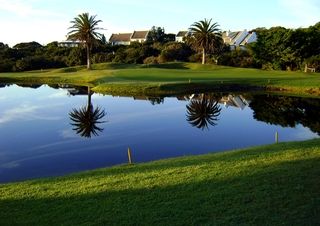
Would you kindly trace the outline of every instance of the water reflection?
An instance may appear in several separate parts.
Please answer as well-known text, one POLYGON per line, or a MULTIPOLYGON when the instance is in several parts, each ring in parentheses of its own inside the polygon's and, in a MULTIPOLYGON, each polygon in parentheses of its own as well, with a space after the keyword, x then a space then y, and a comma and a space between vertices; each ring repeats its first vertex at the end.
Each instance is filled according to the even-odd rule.
POLYGON ((140 96, 134 96, 133 99, 136 100, 148 100, 152 105, 163 104, 164 102, 164 97, 156 97, 140 96))
MULTIPOLYGON (((252 93, 233 94, 223 93, 186 94, 175 97, 151 97, 145 96, 116 98, 109 95, 103 96, 92 92, 89 87, 77 87, 63 84, 49 85, 43 85, 37 89, 21 88, 16 85, 0 84, 0 99, 0 182, 23 180, 27 178, 60 175, 73 172, 120 164, 127 161, 126 155, 128 146, 134 150, 136 162, 141 162, 192 154, 200 154, 273 143, 275 130, 279 132, 281 141, 303 140, 318 137, 312 130, 320 134, 319 116, 320 104, 320 99, 289 97, 252 93), (107 101, 109 111, 107 116, 104 110, 107 101), (87 139, 100 135, 102 139, 87 139), (110 123, 102 124, 107 117, 110 123), (104 129, 109 131, 104 137, 104 129), (17 135, 20 142, 15 142, 17 135), (133 101, 138 99, 143 101, 133 101)), ((37 88, 32 83, 30 87, 37 88)))
POLYGON ((43 85, 41 84, 28 84, 21 83, 17 84, 17 85, 24 88, 28 88, 37 89, 43 85))
POLYGON ((188 105, 186 105, 187 111, 187 121, 193 126, 203 130, 206 128, 208 129, 208 125, 214 126, 217 125, 218 117, 219 116, 221 111, 221 107, 218 105, 218 101, 215 99, 213 95, 207 94, 202 94, 197 97, 193 97, 190 101, 188 105))
POLYGON ((267 95, 254 95, 250 104, 250 106, 254 112, 253 117, 257 120, 284 127, 294 127, 299 124, 309 128, 320 135, 320 122, 319 117, 320 107, 320 103, 319 99, 305 98, 283 96, 267 95))
MULTIPOLYGON (((101 108, 98 106, 94 108, 92 104, 91 97, 93 93, 93 91, 92 93, 89 86, 88 89, 87 93, 88 97, 88 101, 86 106, 81 107, 78 109, 74 108, 69 114, 70 120, 73 122, 69 123, 73 126, 73 130, 82 137, 91 138, 92 135, 97 136, 100 134, 98 133, 103 131, 103 128, 99 127, 98 125, 105 122, 100 120, 105 116, 105 110, 101 108)), ((80 91, 76 89, 74 90, 69 90, 70 95, 75 95, 76 91, 80 91)))

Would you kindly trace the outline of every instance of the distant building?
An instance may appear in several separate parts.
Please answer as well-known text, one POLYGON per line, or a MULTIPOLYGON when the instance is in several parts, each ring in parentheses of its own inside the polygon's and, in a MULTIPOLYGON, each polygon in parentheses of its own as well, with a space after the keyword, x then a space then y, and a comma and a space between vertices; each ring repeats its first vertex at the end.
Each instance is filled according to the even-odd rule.
POLYGON ((147 39, 147 38, 149 31, 134 31, 131 37, 130 41, 133 42, 137 42, 142 43, 146 41, 147 39))
POLYGON ((243 30, 244 31, 240 31, 234 32, 226 31, 222 33, 222 37, 225 44, 229 44, 233 50, 234 49, 237 47, 244 48, 246 48, 245 46, 250 43, 255 42, 257 41, 257 37, 256 33, 251 31, 243 30))
POLYGON ((179 31, 175 38, 175 41, 178 42, 184 42, 184 38, 188 35, 188 31, 179 31))
POLYGON ((113 45, 130 45, 130 41, 132 34, 133 33, 119 33, 117 34, 112 34, 109 40, 109 42, 113 45))
POLYGON ((137 42, 141 43, 146 42, 149 31, 135 31, 132 33, 124 33, 112 34, 109 40, 109 42, 113 45, 129 45, 133 42, 137 42))
POLYGON ((77 47, 81 45, 81 42, 79 41, 61 41, 63 42, 58 42, 58 46, 61 47, 77 47))

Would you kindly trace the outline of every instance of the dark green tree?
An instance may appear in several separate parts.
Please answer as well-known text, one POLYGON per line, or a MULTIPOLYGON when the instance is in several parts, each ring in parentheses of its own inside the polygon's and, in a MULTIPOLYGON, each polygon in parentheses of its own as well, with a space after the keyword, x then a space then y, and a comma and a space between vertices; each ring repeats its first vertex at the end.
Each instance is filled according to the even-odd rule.
POLYGON ((158 42, 163 43, 166 35, 165 32, 164 28, 153 26, 149 32, 147 38, 147 42, 158 42))

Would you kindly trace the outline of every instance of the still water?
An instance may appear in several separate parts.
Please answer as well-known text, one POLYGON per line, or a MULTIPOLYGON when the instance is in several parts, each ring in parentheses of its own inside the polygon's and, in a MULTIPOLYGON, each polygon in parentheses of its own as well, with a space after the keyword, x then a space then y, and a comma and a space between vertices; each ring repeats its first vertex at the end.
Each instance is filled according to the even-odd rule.
POLYGON ((303 140, 316 137, 320 134, 320 99, 314 99, 278 96, 267 94, 235 94, 225 93, 181 95, 177 97, 156 98, 142 96, 138 97, 116 97, 94 93, 85 87, 67 87, 63 85, 48 86, 44 85, 35 85, 31 87, 14 85, 1 85, 0 92, 0 182, 19 181, 34 178, 61 175, 74 172, 125 163, 127 162, 127 147, 131 148, 134 162, 142 162, 171 157, 206 153, 246 147, 256 145, 273 143, 275 132, 279 132, 279 141, 303 140))

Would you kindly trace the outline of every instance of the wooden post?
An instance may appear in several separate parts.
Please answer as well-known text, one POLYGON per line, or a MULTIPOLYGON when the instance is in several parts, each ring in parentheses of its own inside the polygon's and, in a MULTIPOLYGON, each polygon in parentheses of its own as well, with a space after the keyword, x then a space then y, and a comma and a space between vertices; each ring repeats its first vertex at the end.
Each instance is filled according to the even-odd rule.
POLYGON ((129 147, 128 148, 128 163, 131 164, 132 164, 131 151, 129 147))
POLYGON ((275 134, 275 141, 277 144, 279 140, 279 136, 277 131, 275 134))

